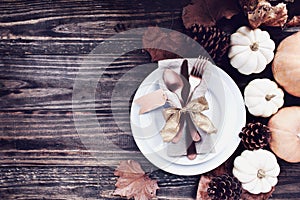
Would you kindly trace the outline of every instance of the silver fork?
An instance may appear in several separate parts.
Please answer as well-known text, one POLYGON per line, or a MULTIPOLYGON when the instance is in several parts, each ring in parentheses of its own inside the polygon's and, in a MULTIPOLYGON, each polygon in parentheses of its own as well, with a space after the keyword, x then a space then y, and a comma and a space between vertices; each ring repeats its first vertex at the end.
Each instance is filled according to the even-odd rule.
MULTIPOLYGON (((191 99, 193 95, 195 88, 196 88, 201 84, 202 80, 202 75, 205 69, 207 61, 207 58, 204 57, 200 55, 196 60, 190 74, 189 78, 189 82, 191 86, 190 89, 191 93, 189 97, 187 102, 189 102, 191 99)), ((187 125, 191 135, 193 141, 197 142, 201 140, 201 137, 195 126, 192 121, 191 118, 188 118, 187 121, 187 125)))
POLYGON ((205 57, 200 55, 195 62, 190 74, 190 77, 189 77, 191 88, 190 87, 191 93, 188 100, 190 101, 193 95, 195 88, 196 88, 201 84, 203 73, 207 64, 208 58, 205 57))

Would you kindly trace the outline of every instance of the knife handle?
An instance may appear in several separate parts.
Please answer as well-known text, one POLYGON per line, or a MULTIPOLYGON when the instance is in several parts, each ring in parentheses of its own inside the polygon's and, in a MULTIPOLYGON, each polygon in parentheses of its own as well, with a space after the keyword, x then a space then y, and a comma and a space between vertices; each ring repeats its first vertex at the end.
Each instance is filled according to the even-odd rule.
POLYGON ((188 97, 190 92, 189 76, 188 67, 188 63, 186 59, 185 59, 182 64, 181 66, 181 70, 180 72, 182 80, 184 84, 184 86, 181 93, 182 98, 183 102, 183 106, 187 104, 188 97))

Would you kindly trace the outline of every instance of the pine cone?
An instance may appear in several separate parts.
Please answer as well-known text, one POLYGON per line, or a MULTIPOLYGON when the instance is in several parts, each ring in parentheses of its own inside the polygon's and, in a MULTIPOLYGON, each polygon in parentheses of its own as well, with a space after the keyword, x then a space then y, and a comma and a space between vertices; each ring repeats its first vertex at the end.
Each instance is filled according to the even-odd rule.
POLYGON ((257 123, 248 123, 242 130, 239 135, 239 136, 242 140, 244 147, 249 150, 253 150, 262 148, 266 147, 269 143, 270 139, 270 131, 268 127, 264 125, 259 122, 255 122, 257 123))
POLYGON ((221 30, 214 26, 210 27, 202 26, 196 24, 191 27, 191 28, 187 30, 187 34, 199 43, 209 54, 215 62, 219 62, 227 51, 228 48, 230 43, 230 35, 222 31, 221 30))
POLYGON ((219 200, 223 199, 232 200, 237 200, 240 198, 242 191, 241 183, 239 182, 237 178, 228 175, 228 174, 224 174, 220 176, 218 176, 213 178, 209 184, 209 186, 207 190, 208 194, 209 197, 213 200, 219 200))

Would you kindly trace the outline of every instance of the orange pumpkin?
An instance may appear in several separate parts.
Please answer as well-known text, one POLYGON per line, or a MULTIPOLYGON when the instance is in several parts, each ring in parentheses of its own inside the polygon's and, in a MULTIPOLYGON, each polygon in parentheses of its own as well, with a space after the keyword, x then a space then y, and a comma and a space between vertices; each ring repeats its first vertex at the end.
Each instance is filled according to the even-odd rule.
POLYGON ((300 161, 300 106, 292 106, 290 107, 286 107, 279 110, 269 121, 268 125, 272 133, 271 136, 270 147, 275 154, 286 161, 295 163, 300 161))
POLYGON ((300 31, 284 39, 279 45, 273 61, 272 68, 273 74, 275 79, 278 83, 280 85, 290 94, 295 96, 300 97, 300 58, 299 60, 300 54, 300 31))

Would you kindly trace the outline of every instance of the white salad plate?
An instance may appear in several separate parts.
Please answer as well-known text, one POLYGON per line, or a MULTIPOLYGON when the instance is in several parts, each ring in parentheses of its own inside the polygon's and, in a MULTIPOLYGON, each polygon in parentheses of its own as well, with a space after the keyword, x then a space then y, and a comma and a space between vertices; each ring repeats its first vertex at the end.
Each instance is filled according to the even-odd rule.
MULTIPOLYGON (((231 156, 238 146, 240 141, 238 134, 244 126, 246 122, 246 113, 243 98, 239 89, 233 80, 221 69, 214 65, 210 65, 211 76, 208 82, 208 88, 205 96, 209 105, 209 110, 202 112, 209 117, 218 130, 218 132, 209 136, 213 142, 213 149, 210 153, 200 154, 193 160, 189 160, 186 156, 170 157, 167 153, 167 146, 170 144, 163 141, 159 131, 164 127, 165 121, 162 112, 166 105, 158 108, 147 113, 139 114, 140 107, 135 102, 135 100, 160 88, 159 81, 162 77, 163 71, 167 67, 179 73, 179 68, 184 59, 167 59, 159 62, 159 67, 144 79, 135 94, 131 108, 130 118, 132 133, 135 141, 139 149, 148 160, 157 167, 169 173, 180 175, 193 175, 205 173, 217 167, 227 160, 231 156)), ((191 68, 196 59, 187 59, 189 64, 189 72, 191 68)))

